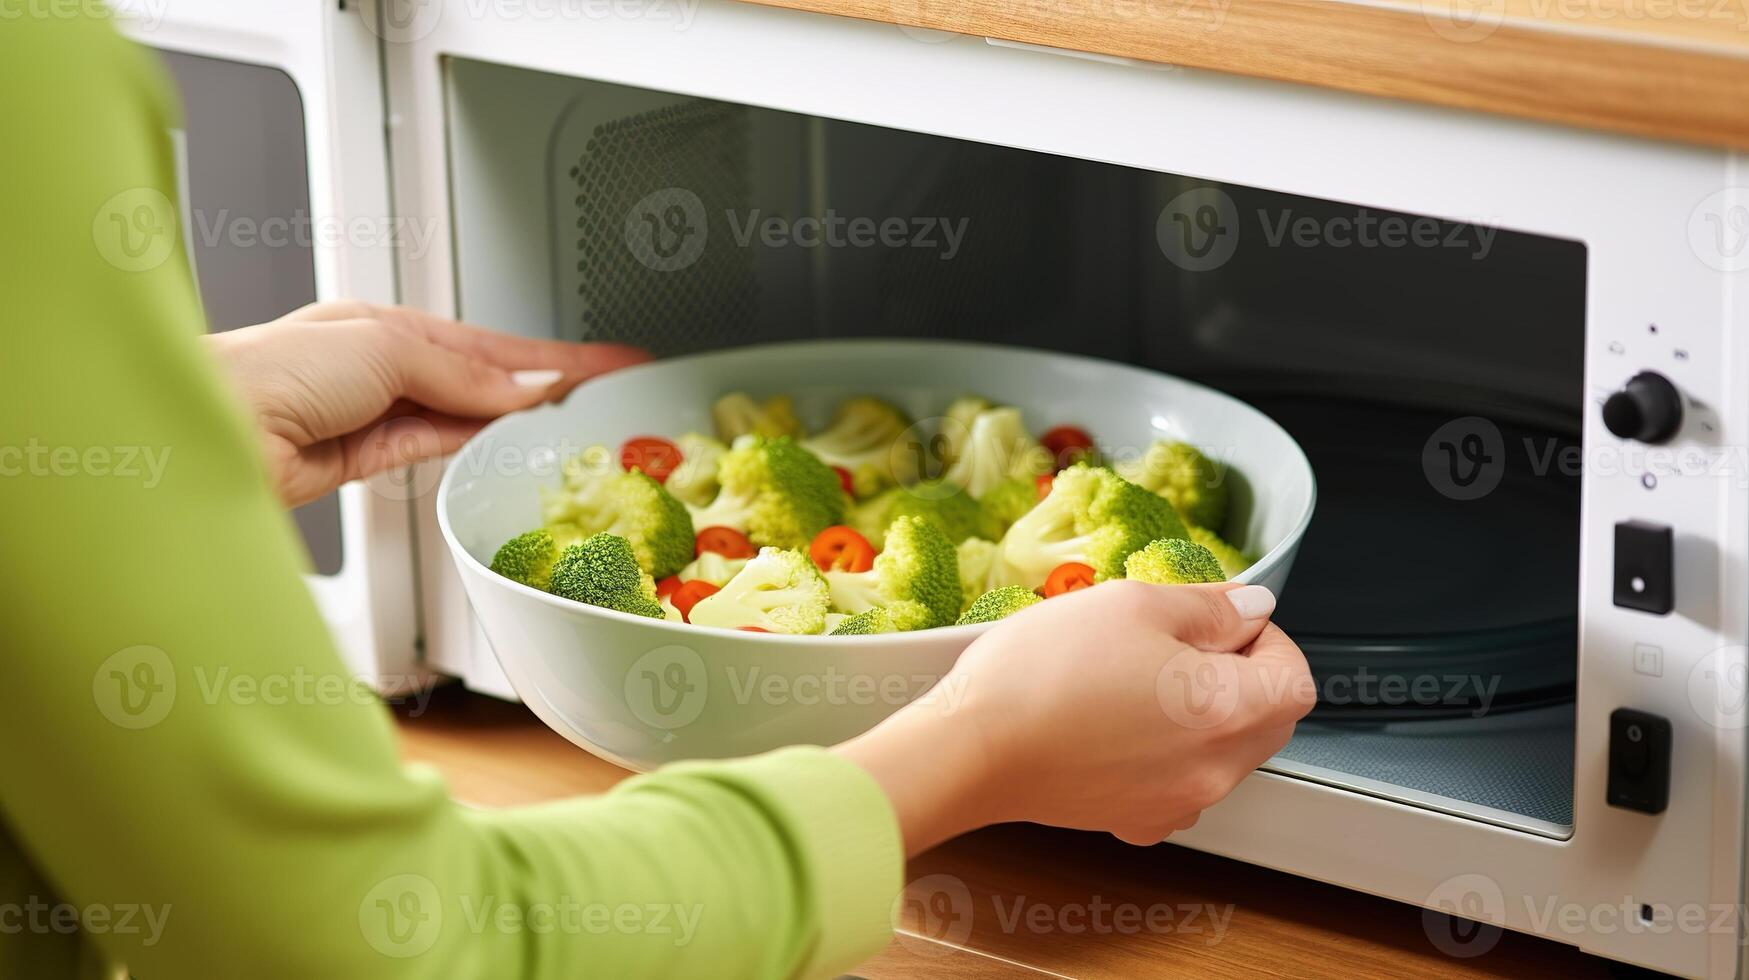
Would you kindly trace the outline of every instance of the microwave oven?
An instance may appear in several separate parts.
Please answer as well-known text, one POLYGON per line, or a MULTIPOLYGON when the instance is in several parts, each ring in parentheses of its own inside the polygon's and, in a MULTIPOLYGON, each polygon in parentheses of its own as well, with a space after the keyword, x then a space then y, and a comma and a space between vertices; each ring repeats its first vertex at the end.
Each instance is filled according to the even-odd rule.
MULTIPOLYGON (((1305 445, 1324 492, 1278 615, 1312 660, 1321 702, 1287 749, 1174 842, 1426 907, 1429 941, 1456 957, 1484 951, 1500 928, 1540 934, 1613 960, 1694 978, 1744 975, 1746 658, 1749 635, 1749 344, 1749 182, 1738 154, 1242 78, 718 0, 338 0, 307 4, 185 0, 132 13, 127 29, 164 53, 188 109, 176 143, 184 169, 187 242, 215 329, 266 320, 315 297, 400 302, 526 335, 633 342, 665 354, 809 336, 949 336, 1092 354, 1197 378, 1260 406, 1305 445), (278 219, 290 234, 235 236, 278 219)), ((435 528, 436 463, 339 491, 298 514, 314 557, 311 584, 351 665, 390 694, 446 677, 510 698, 435 528)))

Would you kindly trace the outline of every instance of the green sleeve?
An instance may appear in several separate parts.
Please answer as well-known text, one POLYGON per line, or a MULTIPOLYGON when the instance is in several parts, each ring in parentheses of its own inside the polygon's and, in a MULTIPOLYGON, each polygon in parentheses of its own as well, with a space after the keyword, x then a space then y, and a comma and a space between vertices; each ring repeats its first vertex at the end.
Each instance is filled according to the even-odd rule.
POLYGON ((299 576, 301 545, 267 487, 255 440, 196 341, 202 317, 169 215, 175 184, 164 128, 171 117, 164 82, 148 56, 95 21, 27 16, 0 27, 0 93, 6 145, 0 160, 0 630, 0 746, 0 912, 47 902, 73 906, 88 926, 70 940, 55 926, 0 931, 0 976, 51 975, 91 950, 142 977, 791 976, 838 972, 885 943, 903 861, 893 814, 878 786, 858 768, 818 749, 793 749, 735 763, 678 765, 599 796, 520 810, 474 811, 452 803, 436 777, 399 764, 390 717, 378 703, 338 693, 345 670, 299 576))

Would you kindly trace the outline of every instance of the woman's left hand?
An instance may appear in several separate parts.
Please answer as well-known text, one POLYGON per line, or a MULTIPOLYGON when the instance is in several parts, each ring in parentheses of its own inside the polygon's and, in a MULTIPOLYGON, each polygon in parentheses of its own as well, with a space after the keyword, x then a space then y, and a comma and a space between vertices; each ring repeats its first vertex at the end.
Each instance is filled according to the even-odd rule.
POLYGON ((643 350, 611 344, 576 344, 500 334, 403 307, 381 307, 358 302, 312 304, 267 324, 207 336, 207 341, 253 415, 278 493, 288 507, 312 501, 349 480, 452 452, 494 417, 561 397, 587 378, 650 359, 643 350))

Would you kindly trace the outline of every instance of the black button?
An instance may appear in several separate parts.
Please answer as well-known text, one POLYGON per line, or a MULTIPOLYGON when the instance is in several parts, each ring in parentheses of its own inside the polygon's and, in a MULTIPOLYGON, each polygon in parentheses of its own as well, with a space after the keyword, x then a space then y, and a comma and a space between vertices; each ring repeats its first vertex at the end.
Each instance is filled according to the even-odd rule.
POLYGON ((1609 805, 1653 814, 1662 813, 1668 804, 1671 746, 1671 726, 1666 718, 1633 709, 1620 708, 1610 715, 1609 768, 1606 799, 1609 805))
POLYGON ((1674 607, 1673 570, 1673 536, 1670 527, 1638 521, 1628 521, 1615 524, 1614 583, 1614 605, 1660 615, 1668 614, 1674 607))

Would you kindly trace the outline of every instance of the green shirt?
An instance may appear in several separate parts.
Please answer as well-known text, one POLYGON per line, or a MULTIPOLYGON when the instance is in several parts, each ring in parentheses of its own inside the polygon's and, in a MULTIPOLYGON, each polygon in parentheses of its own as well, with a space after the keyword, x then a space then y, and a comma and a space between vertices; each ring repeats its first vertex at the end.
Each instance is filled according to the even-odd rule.
POLYGON ((176 186, 165 129, 174 116, 158 66, 102 23, 41 13, 0 22, 0 563, 0 978, 92 975, 121 963, 137 977, 770 977, 825 974, 848 967, 885 943, 903 859, 893 813, 879 787, 860 769, 818 749, 798 748, 731 763, 676 765, 599 796, 516 810, 475 811, 453 803, 435 774, 400 764, 388 713, 377 703, 339 694, 346 672, 300 577, 301 545, 268 486, 253 434, 196 341, 203 321, 180 243, 164 232, 176 186))

